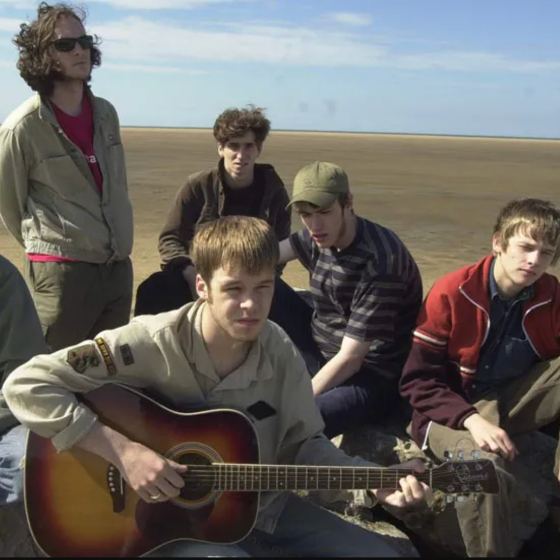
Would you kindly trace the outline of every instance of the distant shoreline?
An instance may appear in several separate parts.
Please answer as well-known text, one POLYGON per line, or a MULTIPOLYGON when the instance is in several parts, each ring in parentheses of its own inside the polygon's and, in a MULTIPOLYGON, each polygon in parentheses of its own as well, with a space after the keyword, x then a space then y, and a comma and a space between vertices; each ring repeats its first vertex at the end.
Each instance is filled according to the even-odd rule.
MULTIPOLYGON (((274 129, 271 134, 302 134, 360 136, 373 136, 408 137, 412 138, 419 137, 425 138, 470 139, 494 140, 533 141, 556 142, 560 141, 560 138, 546 137, 535 137, 497 136, 447 134, 409 133, 373 132, 347 131, 298 130, 282 129, 274 129)), ((121 129, 142 130, 183 131, 202 132, 212 132, 211 128, 192 127, 150 126, 130 126, 123 125, 121 129)))

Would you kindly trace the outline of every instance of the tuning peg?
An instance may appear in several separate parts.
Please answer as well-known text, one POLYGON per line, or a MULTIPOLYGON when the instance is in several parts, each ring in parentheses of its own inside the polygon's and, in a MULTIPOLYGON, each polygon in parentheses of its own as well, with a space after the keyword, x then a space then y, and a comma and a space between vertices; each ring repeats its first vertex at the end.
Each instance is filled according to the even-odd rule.
POLYGON ((481 455, 479 451, 473 451, 471 455, 473 460, 479 460, 481 457, 481 455))
POLYGON ((464 461, 465 455, 463 450, 459 450, 457 454, 457 456, 459 461, 464 461))
POLYGON ((445 451, 443 455, 446 461, 452 461, 453 459, 453 453, 450 451, 445 451))

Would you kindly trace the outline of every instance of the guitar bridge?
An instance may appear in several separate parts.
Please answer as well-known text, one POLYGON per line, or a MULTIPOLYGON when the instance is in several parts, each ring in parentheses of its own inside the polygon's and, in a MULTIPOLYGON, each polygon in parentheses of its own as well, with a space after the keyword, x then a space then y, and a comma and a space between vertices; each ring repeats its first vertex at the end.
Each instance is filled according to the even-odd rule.
POLYGON ((123 477, 118 469, 114 465, 110 464, 107 471, 107 484, 112 501, 114 513, 119 513, 125 510, 125 482, 123 477))

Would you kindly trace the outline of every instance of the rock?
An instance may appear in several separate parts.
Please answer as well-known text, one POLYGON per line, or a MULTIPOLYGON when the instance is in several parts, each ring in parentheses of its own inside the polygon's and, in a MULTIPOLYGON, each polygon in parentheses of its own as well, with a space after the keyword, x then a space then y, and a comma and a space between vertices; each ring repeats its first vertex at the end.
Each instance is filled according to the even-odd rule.
POLYGON ((400 557, 419 557, 419 554, 414 545, 407 534, 388 521, 381 520, 376 518, 372 510, 364 507, 353 507, 348 504, 337 503, 331 504, 328 508, 347 521, 360 526, 365 529, 376 533, 388 543, 391 547, 395 549, 400 557))
POLYGON ((0 557, 40 557, 41 555, 35 545, 32 537, 29 531, 24 506, 20 504, 18 505, 0 507, 0 557))
MULTIPOLYGON (((557 440, 540 432, 534 432, 513 438, 520 453, 519 457, 509 466, 509 470, 519 482, 511 499, 513 549, 518 553, 548 516, 548 505, 557 490, 558 483, 553 474, 554 459, 557 440)), ((402 416, 397 415, 386 422, 382 427, 373 425, 364 427, 357 432, 345 435, 340 442, 340 448, 350 455, 359 455, 368 460, 387 466, 404 462, 416 457, 420 457, 430 464, 431 462, 409 437, 404 429, 402 416)), ((465 553, 457 524, 453 522, 454 515, 452 509, 456 505, 447 503, 443 495, 437 491, 433 506, 422 511, 404 512, 395 508, 384 508, 403 522, 406 528, 418 535, 430 546, 461 556, 465 553)))

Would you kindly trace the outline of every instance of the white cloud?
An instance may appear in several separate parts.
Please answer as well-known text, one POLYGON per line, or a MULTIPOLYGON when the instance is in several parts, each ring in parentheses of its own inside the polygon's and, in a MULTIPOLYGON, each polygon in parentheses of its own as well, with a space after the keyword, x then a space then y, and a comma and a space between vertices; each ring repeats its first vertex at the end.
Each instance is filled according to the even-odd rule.
MULTIPOLYGON (((286 24, 267 25, 249 24, 242 27, 231 23, 211 27, 180 27, 174 22, 166 23, 135 17, 95 26, 92 30, 103 39, 104 66, 123 64, 138 71, 177 73, 193 73, 199 70, 181 69, 182 65, 198 61, 320 67, 380 67, 419 71, 426 70, 438 70, 462 72, 493 72, 534 73, 560 70, 560 61, 519 60, 497 53, 445 50, 403 53, 402 44, 399 52, 395 52, 387 41, 376 41, 352 33, 339 30, 290 26, 286 24)), ((16 33, 19 28, 20 20, 13 18, 0 18, 0 32, 16 33)))
POLYGON ((0 18, 0 31, 11 32, 17 32, 21 23, 24 21, 14 18, 0 18))
POLYGON ((160 65, 127 64, 108 63, 101 65, 105 69, 128 72, 144 72, 151 73, 174 74, 180 74, 195 75, 208 74, 208 72, 203 70, 193 70, 176 67, 160 65))
POLYGON ((370 15, 362 13, 334 12, 336 13, 330 13, 325 15, 325 19, 332 22, 352 26, 366 26, 372 23, 373 19, 370 15))
POLYGON ((88 3, 101 3, 110 5, 116 8, 138 10, 151 10, 174 9, 191 9, 205 6, 211 4, 228 3, 250 1, 248 0, 88 0, 88 3))
MULTIPOLYGON (((87 0, 84 4, 102 3, 118 9, 141 10, 187 9, 192 9, 202 7, 211 4, 242 2, 255 1, 253 0, 87 0)), ((21 9, 36 8, 39 1, 35 2, 28 0, 0 0, 0 7, 7 6, 16 9, 21 9)))
POLYGON ((32 8, 36 10, 37 6, 38 6, 38 2, 34 2, 31 0, 18 0, 20 1, 12 0, 0 0, 0 8, 4 7, 8 7, 16 9, 27 9, 32 8))
POLYGON ((239 63, 257 63, 323 67, 386 67, 410 70, 428 70, 435 69, 463 72, 519 72, 524 73, 560 70, 560 61, 515 60, 500 54, 480 52, 446 51, 404 54, 395 52, 387 45, 375 44, 351 33, 313 28, 281 26, 247 25, 240 29, 223 28, 214 29, 179 27, 171 23, 166 24, 133 17, 99 26, 94 30, 104 39, 103 50, 111 60, 131 59, 151 63, 161 62, 167 64, 171 59, 176 66, 179 61, 201 61, 239 63))

